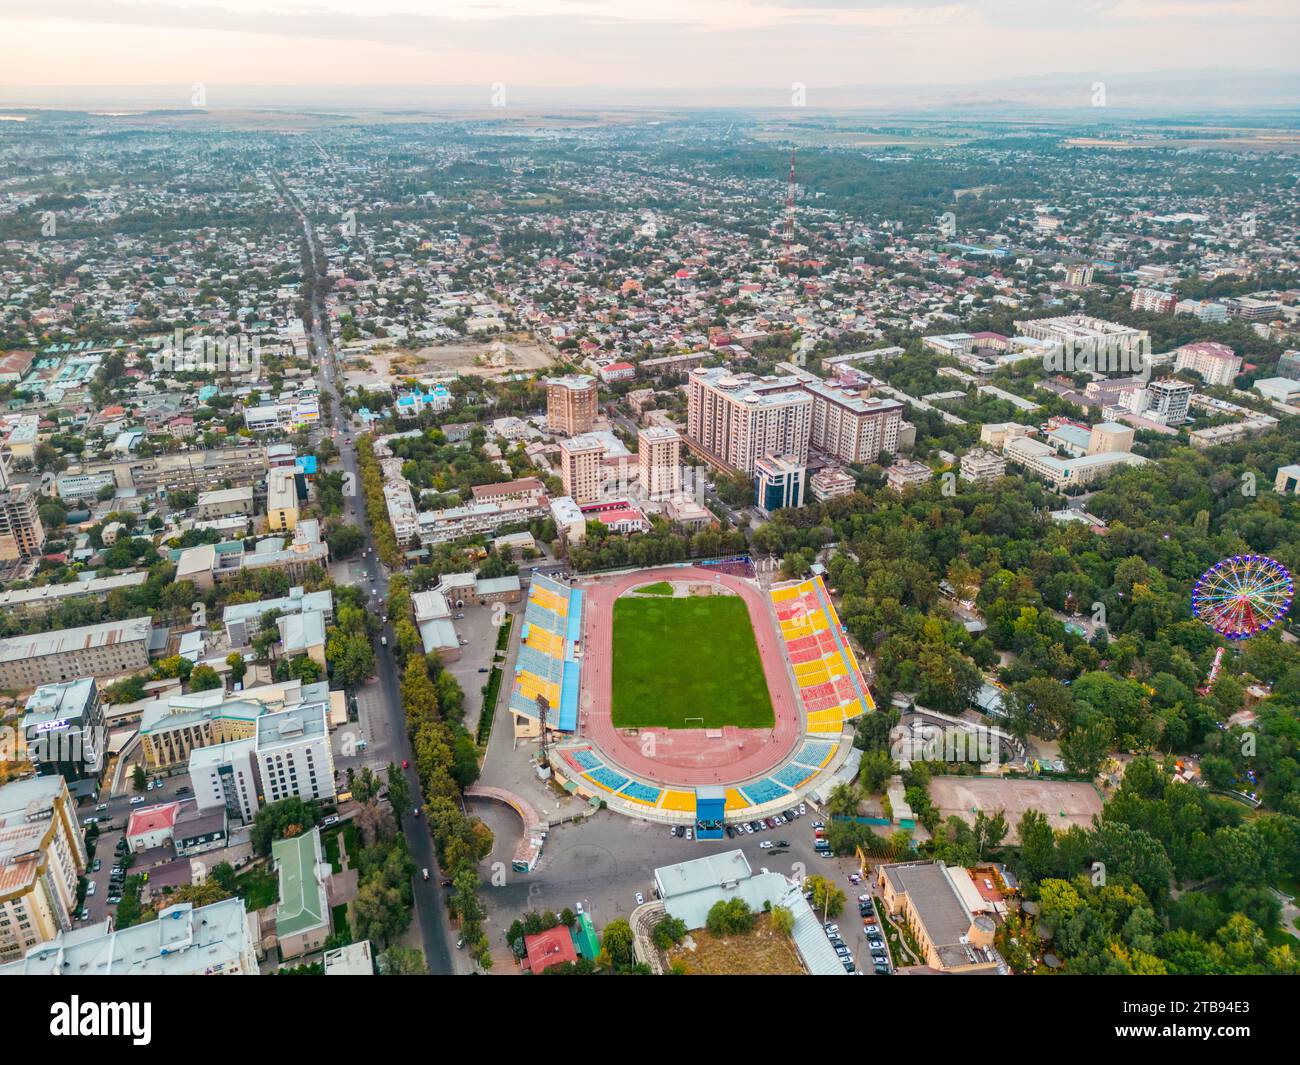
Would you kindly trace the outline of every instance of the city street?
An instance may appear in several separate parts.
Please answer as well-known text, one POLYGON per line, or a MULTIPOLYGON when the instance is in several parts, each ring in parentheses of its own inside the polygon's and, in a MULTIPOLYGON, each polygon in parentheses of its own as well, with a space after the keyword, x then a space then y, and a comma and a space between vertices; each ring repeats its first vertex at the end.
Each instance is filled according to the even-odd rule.
MULTIPOLYGON (((323 388, 331 398, 330 424, 338 429, 339 464, 349 477, 356 495, 344 500, 356 514, 351 520, 362 530, 369 553, 365 570, 366 581, 385 602, 389 597, 389 574, 375 557, 375 544, 360 492, 360 479, 355 442, 357 427, 345 420, 338 384, 338 371, 331 346, 322 325, 322 310, 319 300, 313 296, 311 342, 323 379, 323 388)), ((377 680, 372 680, 357 693, 359 707, 364 693, 366 703, 363 720, 375 733, 374 748, 366 750, 365 764, 412 763, 405 772, 411 796, 421 795, 419 778, 414 768, 400 700, 398 677, 391 647, 376 647, 377 680)), ((432 877, 428 883, 417 878, 414 887, 415 903, 429 971, 434 974, 452 974, 458 971, 449 940, 450 936, 446 905, 438 887, 439 877, 432 877)), ((434 845, 423 817, 409 813, 401 820, 415 867, 437 869, 434 845)), ((292 195, 288 194, 312 251, 313 261, 319 261, 320 253, 315 231, 292 195)), ((391 638, 391 624, 384 631, 391 638)), ((363 738, 371 741, 363 726, 363 738)))

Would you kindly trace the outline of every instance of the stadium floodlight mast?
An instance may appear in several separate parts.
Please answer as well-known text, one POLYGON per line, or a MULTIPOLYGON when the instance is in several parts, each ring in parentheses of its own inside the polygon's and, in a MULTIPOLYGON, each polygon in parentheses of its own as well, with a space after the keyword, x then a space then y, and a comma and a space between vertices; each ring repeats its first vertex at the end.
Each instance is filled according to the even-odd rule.
POLYGON ((550 707, 547 699, 544 694, 539 693, 536 698, 536 706, 538 712, 542 767, 549 768, 549 761, 546 738, 547 718, 550 707))

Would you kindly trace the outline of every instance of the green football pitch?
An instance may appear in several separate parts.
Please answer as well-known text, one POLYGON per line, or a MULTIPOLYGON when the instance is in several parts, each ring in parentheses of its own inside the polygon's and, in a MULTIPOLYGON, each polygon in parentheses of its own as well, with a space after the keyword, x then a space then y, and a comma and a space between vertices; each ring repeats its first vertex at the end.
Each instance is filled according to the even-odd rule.
POLYGON ((737 595, 680 598, 620 598, 614 603, 613 626, 612 720, 615 727, 719 728, 728 725, 750 728, 773 727, 774 714, 746 604, 737 595))

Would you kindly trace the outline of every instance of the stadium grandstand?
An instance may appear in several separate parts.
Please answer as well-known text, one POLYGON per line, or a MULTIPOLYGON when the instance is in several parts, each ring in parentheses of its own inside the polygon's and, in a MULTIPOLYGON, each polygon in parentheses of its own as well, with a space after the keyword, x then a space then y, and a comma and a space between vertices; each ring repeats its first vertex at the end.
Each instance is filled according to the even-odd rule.
POLYGON ((530 583, 510 704, 516 738, 534 738, 540 734, 539 697, 545 700, 547 711, 547 730, 571 734, 577 728, 581 666, 574 654, 581 640, 582 592, 552 578, 537 573, 530 583))
POLYGON ((806 716, 806 730, 810 735, 832 737, 841 733, 844 723, 876 708, 821 577, 815 576, 805 580, 773 586, 770 592, 806 716))

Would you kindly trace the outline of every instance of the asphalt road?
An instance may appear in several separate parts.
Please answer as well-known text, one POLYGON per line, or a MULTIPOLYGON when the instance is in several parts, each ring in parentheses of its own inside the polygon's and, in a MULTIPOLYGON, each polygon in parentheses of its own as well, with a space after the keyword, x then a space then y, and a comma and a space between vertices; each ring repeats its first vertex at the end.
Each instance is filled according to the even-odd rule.
MULTIPOLYGON (((336 427, 341 468, 351 475, 357 494, 344 501, 355 516, 348 519, 363 531, 368 555, 364 556, 365 585, 371 586, 386 603, 389 597, 389 573, 377 560, 373 535, 364 509, 355 443, 356 430, 344 417, 338 385, 339 371, 328 338, 322 327, 322 307, 313 296, 312 347, 322 374, 323 387, 333 399, 327 432, 336 427)), ((408 811, 401 822, 416 868, 430 868, 431 880, 426 882, 417 874, 414 884, 415 907, 419 918, 425 956, 430 973, 444 975, 456 972, 449 940, 447 913, 436 873, 438 867, 432 840, 422 817, 408 811)), ((376 666, 383 711, 386 715, 392 762, 399 765, 405 760, 413 767, 404 771, 411 796, 421 796, 420 782, 415 770, 401 706, 397 672, 392 652, 391 625, 384 627, 390 645, 376 647, 376 666)), ((304 214, 290 198, 316 259, 320 255, 316 234, 304 214)), ((376 616, 382 616, 385 608, 375 607, 376 616)))

